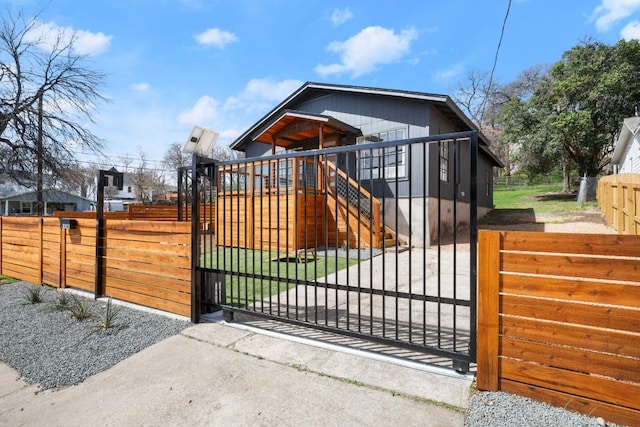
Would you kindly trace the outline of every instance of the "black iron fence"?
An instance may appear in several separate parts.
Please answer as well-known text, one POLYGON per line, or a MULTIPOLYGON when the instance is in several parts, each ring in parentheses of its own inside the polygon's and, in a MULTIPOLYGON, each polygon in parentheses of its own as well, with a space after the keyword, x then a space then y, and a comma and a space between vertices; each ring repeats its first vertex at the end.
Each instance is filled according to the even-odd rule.
POLYGON ((202 314, 222 308, 227 319, 242 313, 325 330, 449 359, 456 370, 467 371, 475 358, 477 203, 477 135, 471 132, 432 137, 308 151, 233 161, 221 162, 195 157, 189 181, 193 227, 193 321, 198 322, 202 314))

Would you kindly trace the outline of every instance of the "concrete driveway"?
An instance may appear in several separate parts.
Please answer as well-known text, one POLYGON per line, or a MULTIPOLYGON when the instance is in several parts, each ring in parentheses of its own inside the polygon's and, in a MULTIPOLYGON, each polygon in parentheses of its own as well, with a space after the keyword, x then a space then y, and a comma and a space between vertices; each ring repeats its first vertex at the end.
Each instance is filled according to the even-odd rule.
POLYGON ((201 323, 146 349, 75 386, 39 392, 37 386, 24 383, 10 367, 0 363, 0 425, 15 426, 182 426, 250 425, 255 426, 400 425, 463 426, 472 378, 441 369, 374 359, 354 351, 346 352, 283 335, 259 333, 248 326, 232 326, 222 323, 201 323))

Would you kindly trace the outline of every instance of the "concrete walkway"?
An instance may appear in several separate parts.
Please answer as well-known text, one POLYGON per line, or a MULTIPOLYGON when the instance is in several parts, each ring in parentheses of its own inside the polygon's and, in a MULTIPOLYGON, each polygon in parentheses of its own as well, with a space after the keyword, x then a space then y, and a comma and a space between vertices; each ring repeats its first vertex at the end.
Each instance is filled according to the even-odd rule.
POLYGON ((250 426, 299 426, 356 425, 395 426, 400 425, 463 426, 472 378, 437 368, 425 369, 424 365, 398 364, 363 356, 354 351, 344 352, 276 334, 261 333, 249 327, 219 323, 201 323, 146 349, 76 386, 40 392, 36 385, 29 385, 18 378, 16 372, 5 364, 0 363, 0 426, 183 426, 233 425, 250 426))

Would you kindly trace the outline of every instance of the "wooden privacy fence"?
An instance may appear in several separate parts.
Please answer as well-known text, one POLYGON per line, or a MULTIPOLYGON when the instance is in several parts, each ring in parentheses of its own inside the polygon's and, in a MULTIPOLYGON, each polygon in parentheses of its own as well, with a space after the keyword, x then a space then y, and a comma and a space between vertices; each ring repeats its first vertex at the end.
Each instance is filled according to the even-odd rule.
POLYGON ((614 228, 621 234, 625 234, 640 235, 640 174, 627 173, 607 176, 602 178, 598 181, 597 196, 599 207, 604 214, 608 225, 614 228))
POLYGON ((479 232, 479 258, 477 387, 482 390, 511 392, 617 423, 640 426, 640 236, 488 231, 479 232))
MULTIPOLYGON (((178 220, 178 206, 148 205, 128 205, 128 211, 122 211, 104 212, 104 219, 111 219, 146 220, 153 221, 174 221, 178 220)), ((77 211, 71 212, 61 211, 57 211, 53 213, 56 218, 96 218, 96 211, 77 211)), ((211 222, 215 221, 215 210, 206 204, 200 207, 200 218, 206 218, 211 222), (203 215, 207 209, 207 216, 203 215)), ((191 206, 182 207, 182 219, 185 221, 190 221, 192 213, 191 206)), ((213 229, 212 224, 208 224, 205 229, 213 229)))
MULTIPOLYGON (((104 295, 130 302, 190 317, 191 279, 191 223, 172 221, 137 221, 105 219, 104 264, 104 295)), ((0 217, 0 272, 5 275, 38 284, 45 284, 55 287, 73 287, 94 293, 96 280, 96 219, 76 218, 77 227, 69 230, 61 229, 59 218, 21 217, 0 217)))

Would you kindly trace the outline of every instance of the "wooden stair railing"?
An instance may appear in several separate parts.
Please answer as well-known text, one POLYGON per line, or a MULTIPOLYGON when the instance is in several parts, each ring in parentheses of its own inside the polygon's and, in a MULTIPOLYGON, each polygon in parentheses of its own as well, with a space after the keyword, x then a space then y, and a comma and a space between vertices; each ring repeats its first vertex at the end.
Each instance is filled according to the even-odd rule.
MULTIPOLYGON (((396 234, 382 223, 381 214, 381 201, 374 197, 355 180, 350 177, 330 161, 325 161, 329 173, 322 173, 327 181, 327 187, 340 206, 349 210, 349 227, 357 229, 364 241, 373 247, 381 248, 397 245, 396 234), (370 242, 369 230, 373 236, 370 242)), ((324 172, 323 162, 319 162, 324 172)))

